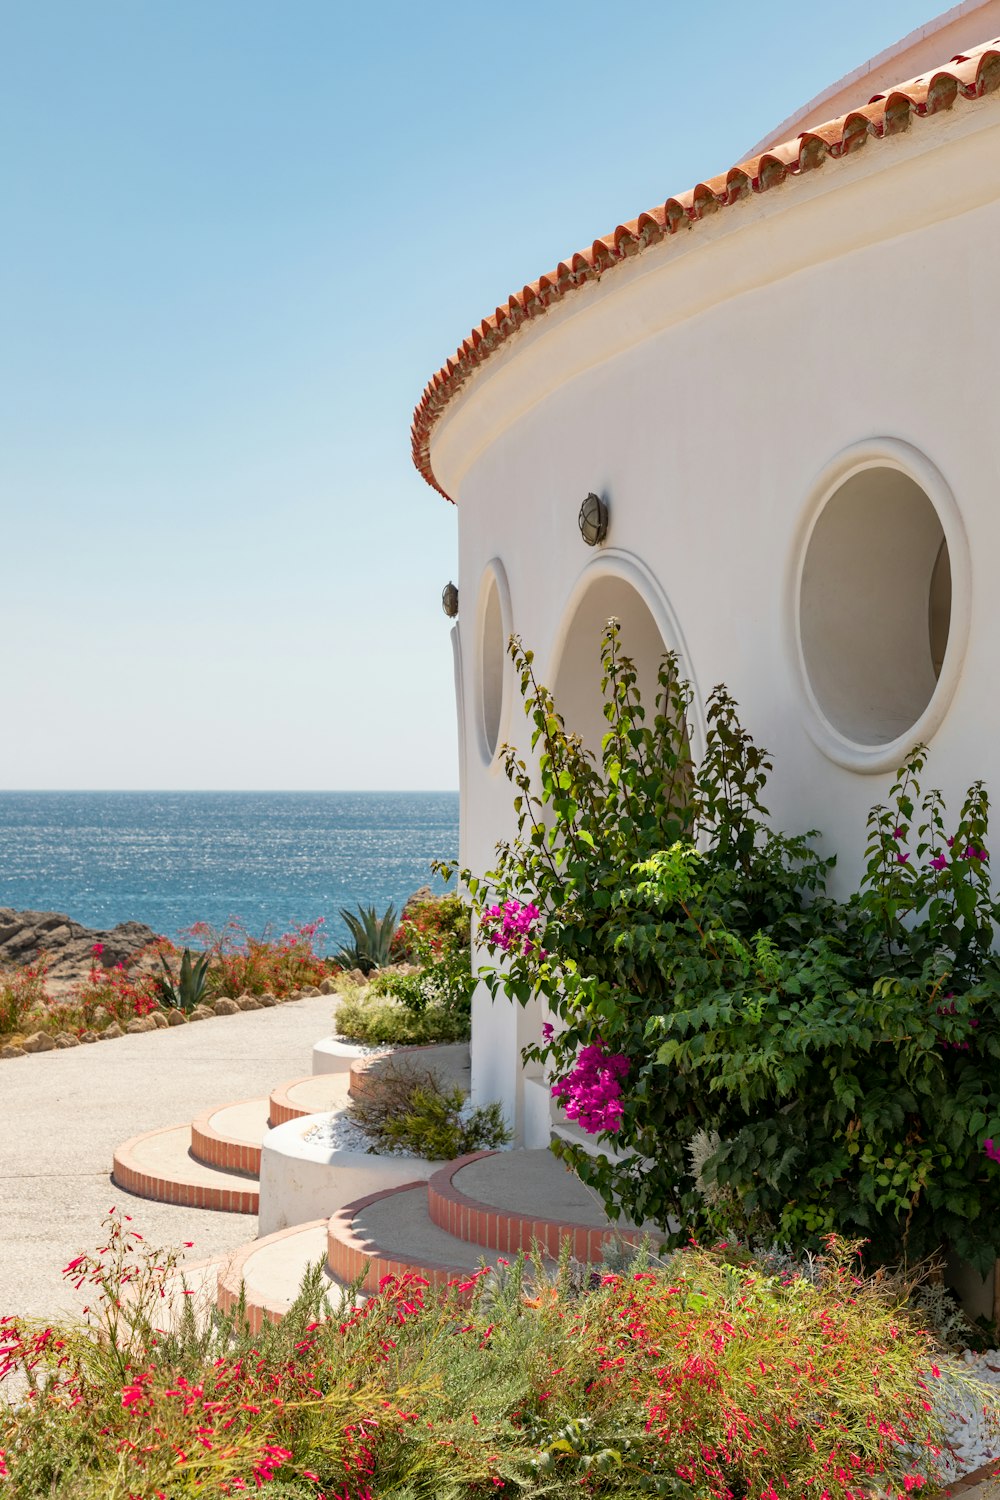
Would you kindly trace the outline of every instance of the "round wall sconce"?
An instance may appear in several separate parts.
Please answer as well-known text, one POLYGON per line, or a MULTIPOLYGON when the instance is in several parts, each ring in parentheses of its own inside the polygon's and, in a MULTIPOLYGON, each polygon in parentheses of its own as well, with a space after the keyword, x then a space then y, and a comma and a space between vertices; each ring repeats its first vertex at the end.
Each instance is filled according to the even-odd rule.
POLYGON ((596 546, 605 539, 608 528, 608 507, 599 496, 591 492, 586 497, 581 506, 578 519, 579 528, 584 542, 589 546, 596 546))
POLYGON ((443 613, 450 619, 457 617, 459 609, 459 593, 456 585, 449 581, 443 589, 441 598, 443 613))

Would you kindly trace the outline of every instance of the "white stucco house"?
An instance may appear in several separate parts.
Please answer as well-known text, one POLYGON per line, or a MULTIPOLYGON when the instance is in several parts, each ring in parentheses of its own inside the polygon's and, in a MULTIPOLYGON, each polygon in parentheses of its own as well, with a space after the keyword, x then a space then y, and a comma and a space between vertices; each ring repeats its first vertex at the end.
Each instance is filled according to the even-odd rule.
MULTIPOLYGON (((496 840, 512 830, 511 794, 497 751, 528 736, 504 644, 512 630, 523 636, 570 726, 600 742, 598 635, 608 615, 621 617, 625 647, 648 675, 665 645, 678 650, 695 691, 695 720, 712 685, 724 681, 739 701, 744 723, 775 757, 768 801, 774 821, 788 830, 822 827, 845 887, 859 875, 867 809, 886 794, 894 768, 917 740, 931 745, 930 780, 954 800, 975 776, 1000 785, 1000 0, 967 0, 847 77, 782 124, 742 163, 621 225, 512 298, 475 329, 427 387, 414 418, 413 452, 420 473, 458 507, 460 612, 452 633, 461 744, 461 863, 488 869, 496 840), (590 491, 608 505, 609 529, 601 545, 584 545, 576 515, 590 491)), ((547 1138, 547 1092, 523 1072, 518 1052, 539 1021, 482 994, 474 1003, 473 1094, 502 1099, 527 1145, 547 1138)))

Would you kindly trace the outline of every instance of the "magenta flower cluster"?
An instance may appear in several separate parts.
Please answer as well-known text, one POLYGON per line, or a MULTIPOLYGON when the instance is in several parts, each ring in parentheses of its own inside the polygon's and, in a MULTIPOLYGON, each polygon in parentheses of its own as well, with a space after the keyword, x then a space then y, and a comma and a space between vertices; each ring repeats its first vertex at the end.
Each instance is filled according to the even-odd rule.
POLYGON ((568 1119, 575 1121, 589 1134, 619 1131, 625 1114, 621 1101, 621 1082, 629 1071, 629 1061, 623 1054, 607 1054, 603 1043, 599 1041, 582 1048, 573 1069, 565 1078, 552 1085, 551 1094, 561 1103, 568 1119))
POLYGON ((984 1143, 984 1151, 988 1159, 995 1162, 1000 1162, 1000 1151, 995 1144, 992 1138, 987 1138, 984 1143))
MULTIPOLYGON (((977 860, 984 863, 988 857, 988 852, 970 843, 960 855, 961 859, 966 861, 977 860)), ((937 871, 945 869, 949 863, 949 858, 944 853, 939 853, 929 860, 930 867, 937 871)), ((906 864, 910 858, 910 853, 896 853, 896 860, 897 864, 906 864)), ((897 841, 902 839, 904 831, 901 827, 896 827, 893 832, 893 838, 897 841)), ((946 841, 950 850, 954 848, 954 837, 949 837, 946 841)))
MULTIPOLYGON (((532 903, 523 904, 515 899, 509 899, 505 903, 488 908, 483 913, 481 936, 486 943, 512 953, 530 953, 535 946, 533 935, 535 925, 540 917, 539 907, 532 903), (488 926, 489 922, 497 925, 488 926)), ((544 950, 540 950, 540 956, 545 957, 544 950)))
MULTIPOLYGON (((941 1044, 943 1048, 961 1051, 971 1051, 969 1042, 945 1042, 941 1044)), ((957 1006, 952 1002, 949 1006, 937 1006, 937 1014, 942 1016, 957 1015, 957 1006)), ((973 1029, 978 1028, 979 1020, 973 1017, 969 1019, 968 1025, 973 1029)), ((954 992, 948 992, 945 998, 953 1002, 954 992)))

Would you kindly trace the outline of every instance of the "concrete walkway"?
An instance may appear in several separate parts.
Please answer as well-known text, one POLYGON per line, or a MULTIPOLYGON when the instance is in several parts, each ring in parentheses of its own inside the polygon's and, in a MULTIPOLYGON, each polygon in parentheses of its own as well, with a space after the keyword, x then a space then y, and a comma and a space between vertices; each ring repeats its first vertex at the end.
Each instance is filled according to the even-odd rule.
POLYGON ((86 1046, 0 1061, 0 1311, 48 1319, 79 1310, 83 1300, 61 1279, 61 1268, 82 1251, 100 1245, 101 1220, 112 1205, 133 1216, 133 1228, 155 1247, 195 1242, 187 1257, 198 1259, 233 1249, 256 1236, 256 1216, 180 1208, 132 1197, 110 1182, 113 1149, 135 1133, 189 1121, 209 1107, 267 1094, 277 1085, 310 1072, 312 1044, 332 1031, 333 998, 325 996, 86 1046))

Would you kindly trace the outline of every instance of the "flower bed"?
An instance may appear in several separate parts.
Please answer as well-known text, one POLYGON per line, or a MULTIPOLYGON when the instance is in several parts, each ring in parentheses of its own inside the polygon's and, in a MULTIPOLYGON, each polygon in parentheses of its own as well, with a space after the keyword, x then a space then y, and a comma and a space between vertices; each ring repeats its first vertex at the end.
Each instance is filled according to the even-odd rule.
POLYGON ((553 1278, 539 1264, 482 1271, 433 1294, 419 1278, 385 1279, 378 1294, 350 1313, 324 1322, 320 1276, 312 1275, 283 1323, 253 1332, 237 1311, 200 1330, 192 1318, 173 1334, 158 1332, 162 1289, 173 1259, 146 1247, 113 1215, 100 1254, 76 1258, 66 1270, 88 1298, 90 1329, 31 1329, 10 1318, 0 1324, 0 1374, 28 1372, 35 1394, 27 1403, 0 1416, 0 1475, 12 1500, 64 1492, 79 1500, 240 1495, 273 1484, 281 1500, 381 1500, 422 1494, 440 1500, 477 1500, 493 1494, 607 1497, 657 1495, 698 1500, 780 1500, 784 1496, 852 1500, 873 1492, 894 1497, 932 1488, 948 1474, 940 1449, 956 1393, 997 1415, 997 1398, 923 1333, 883 1287, 859 1280, 836 1246, 812 1279, 777 1275, 690 1247, 662 1268, 591 1274, 566 1260, 553 1278))

